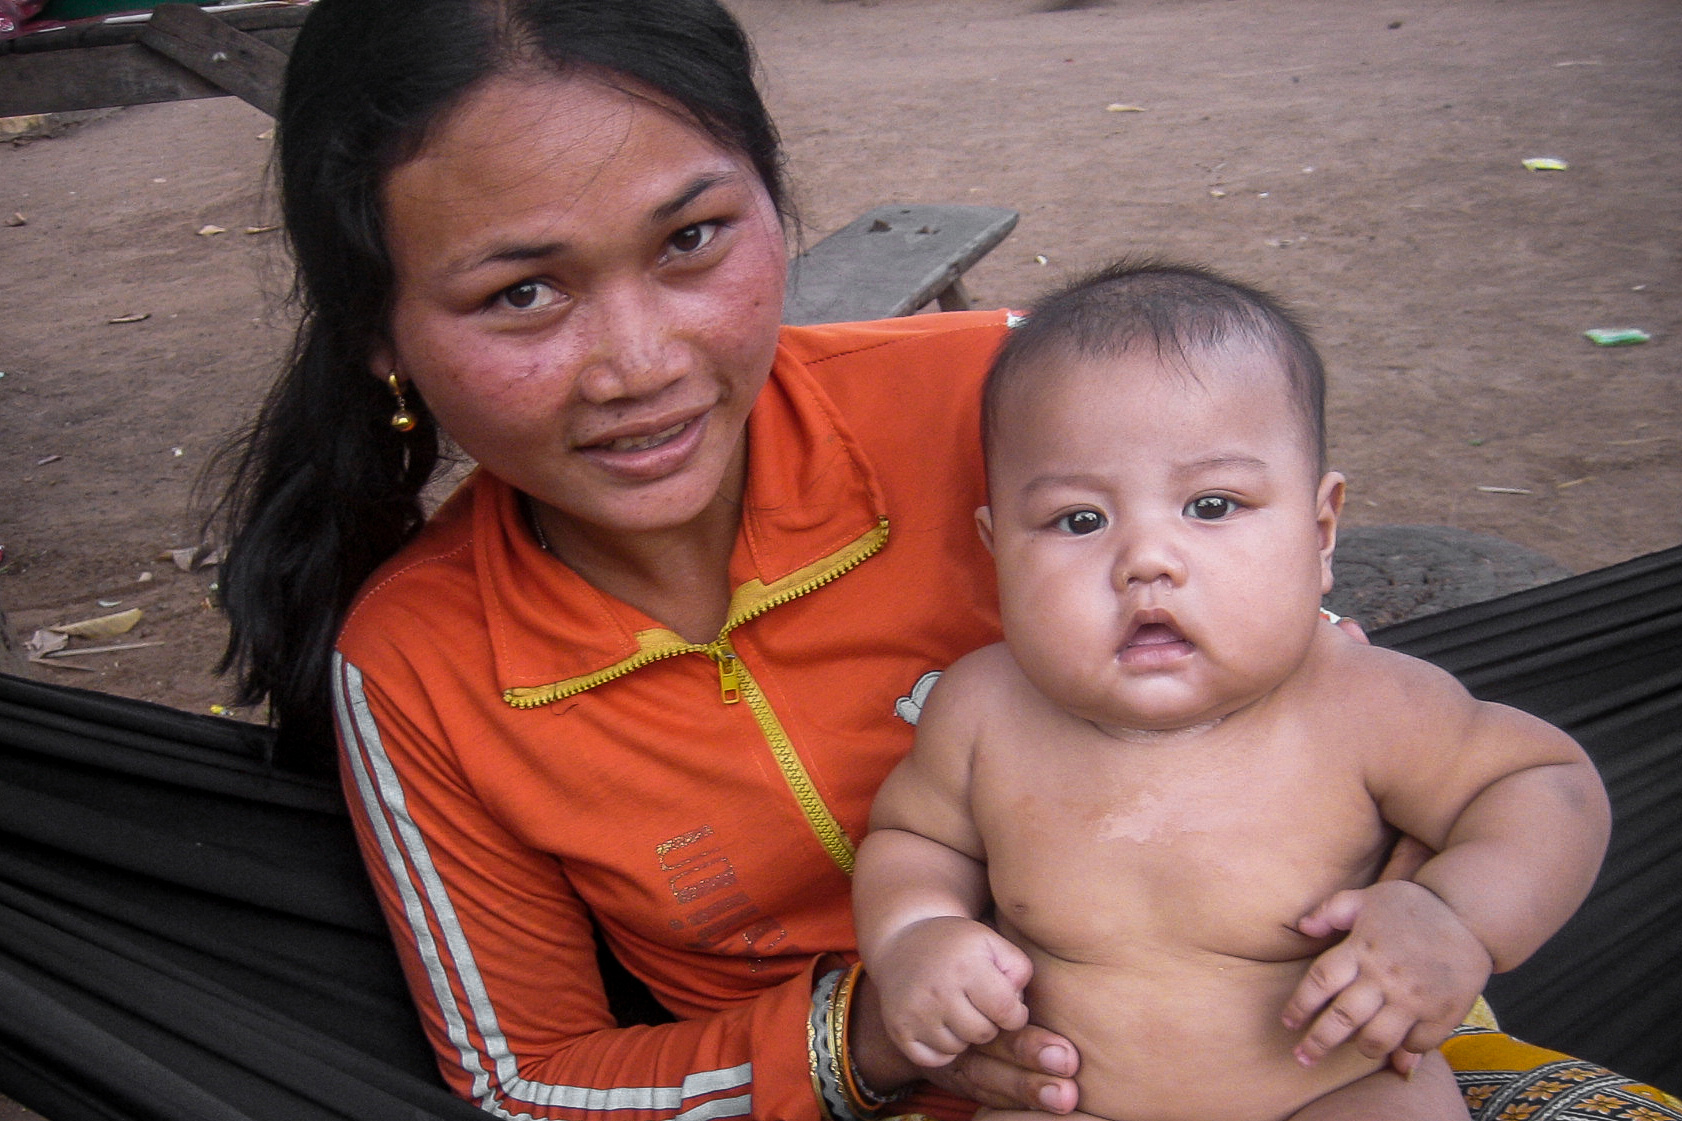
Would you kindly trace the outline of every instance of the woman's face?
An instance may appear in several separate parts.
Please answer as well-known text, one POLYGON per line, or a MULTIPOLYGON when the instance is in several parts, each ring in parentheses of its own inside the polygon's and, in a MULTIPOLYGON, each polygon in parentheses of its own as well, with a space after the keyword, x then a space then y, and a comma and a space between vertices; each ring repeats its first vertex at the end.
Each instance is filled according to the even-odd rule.
POLYGON ((374 376, 411 380, 444 430, 481 465, 548 508, 546 528, 602 540, 687 526, 710 512, 734 515, 743 488, 745 420, 773 362, 783 294, 786 251, 776 210, 752 165, 655 98, 634 96, 587 78, 527 78, 490 80, 441 120, 418 155, 395 168, 383 186, 383 213, 395 280, 389 341, 372 356, 374 376))

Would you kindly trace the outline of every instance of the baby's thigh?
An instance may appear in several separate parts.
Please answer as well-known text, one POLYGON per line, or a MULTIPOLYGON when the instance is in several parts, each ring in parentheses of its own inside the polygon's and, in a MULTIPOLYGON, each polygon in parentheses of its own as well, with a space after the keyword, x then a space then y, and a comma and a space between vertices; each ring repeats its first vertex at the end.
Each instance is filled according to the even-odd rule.
POLYGON ((1410 1078, 1404 1078, 1386 1067, 1315 1100, 1293 1115, 1291 1121, 1468 1121, 1469 1113, 1451 1069, 1440 1053, 1433 1051, 1423 1056, 1410 1078))

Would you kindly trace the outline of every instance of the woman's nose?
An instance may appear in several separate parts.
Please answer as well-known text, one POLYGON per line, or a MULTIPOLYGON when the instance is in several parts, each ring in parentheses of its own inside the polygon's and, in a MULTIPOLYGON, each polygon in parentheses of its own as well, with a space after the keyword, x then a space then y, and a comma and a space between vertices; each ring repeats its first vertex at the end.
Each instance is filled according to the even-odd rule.
POLYGON ((645 285, 627 284, 599 294, 594 310, 596 334, 582 378, 582 393, 595 405, 620 400, 651 397, 684 376, 687 370, 687 352, 674 328, 669 309, 663 309, 657 293, 645 285))

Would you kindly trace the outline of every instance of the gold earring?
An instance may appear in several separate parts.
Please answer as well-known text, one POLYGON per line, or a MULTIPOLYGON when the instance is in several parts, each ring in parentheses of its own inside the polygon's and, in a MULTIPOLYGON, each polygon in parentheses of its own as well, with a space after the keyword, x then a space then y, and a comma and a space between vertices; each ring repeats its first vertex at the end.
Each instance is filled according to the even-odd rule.
POLYGON ((396 402, 396 409, 390 419, 390 426, 399 433, 408 433, 416 427, 418 419, 408 408, 404 397, 402 385, 395 370, 388 375, 388 383, 396 402))

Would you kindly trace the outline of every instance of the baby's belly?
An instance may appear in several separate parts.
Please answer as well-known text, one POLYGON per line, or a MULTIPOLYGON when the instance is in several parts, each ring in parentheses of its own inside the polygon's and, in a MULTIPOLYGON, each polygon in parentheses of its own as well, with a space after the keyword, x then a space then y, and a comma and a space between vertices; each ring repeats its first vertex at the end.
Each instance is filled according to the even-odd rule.
POLYGON ((1097 965, 1075 964, 1025 945, 1036 967, 1028 998, 1034 1021, 1071 1039, 1080 1052, 1080 1110, 1116 1121, 1263 1121, 1287 1117, 1305 1103, 1377 1069, 1380 1062, 1366 1059, 1347 1043, 1310 1069, 1302 1067, 1291 1054, 1300 1034, 1286 1031, 1279 1019, 1288 996, 1308 967, 1310 959, 1260 962, 1199 952, 1166 960, 1161 953, 1139 955, 1139 969, 1120 961, 1097 965))

